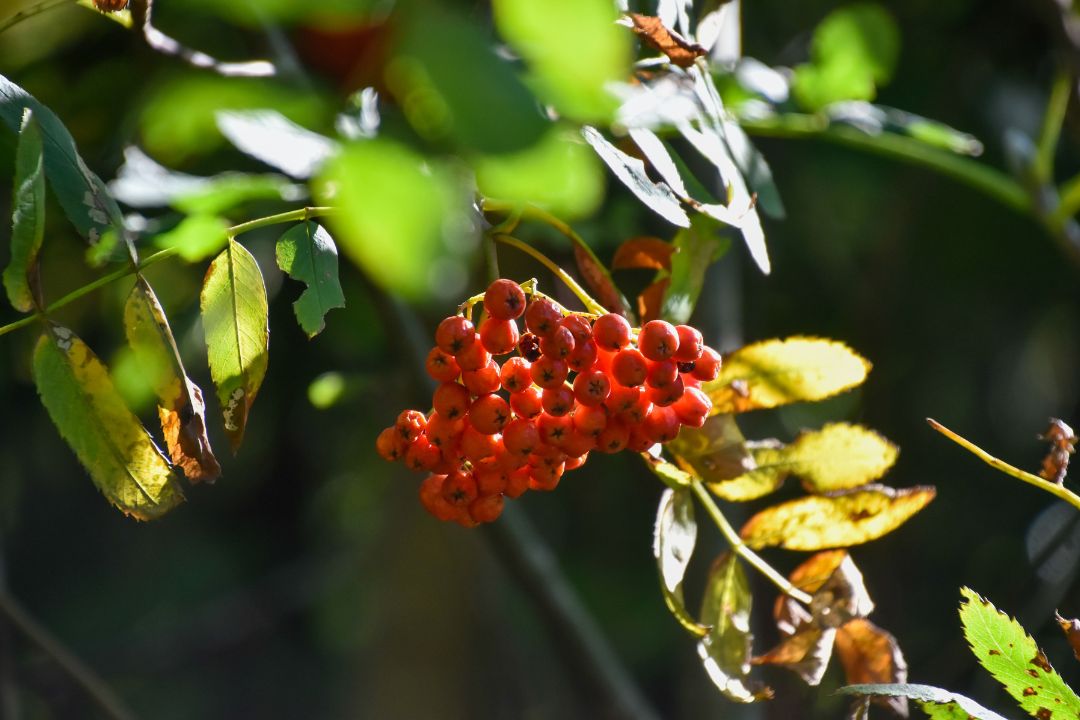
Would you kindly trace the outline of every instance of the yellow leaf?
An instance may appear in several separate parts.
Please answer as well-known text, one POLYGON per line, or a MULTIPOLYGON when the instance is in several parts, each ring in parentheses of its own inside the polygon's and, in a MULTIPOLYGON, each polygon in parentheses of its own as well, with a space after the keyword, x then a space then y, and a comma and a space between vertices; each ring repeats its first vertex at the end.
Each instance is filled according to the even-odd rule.
POLYGON ((712 490, 724 499, 731 500, 751 499, 765 493, 747 493, 745 498, 737 492, 733 498, 725 491, 718 490, 719 486, 729 487, 723 481, 741 476, 754 467, 753 460, 745 445, 745 441, 732 415, 715 415, 707 419, 703 427, 697 429, 684 427, 676 439, 667 444, 666 448, 672 455, 680 467, 702 478, 712 490))
POLYGON ((738 413, 756 409, 769 408, 795 402, 820 400, 861 384, 870 370, 870 363, 842 343, 821 338, 794 337, 781 340, 769 340, 744 347, 725 357, 719 378, 703 386, 713 403, 713 413, 738 413))
POLYGON ((740 533, 747 544, 755 550, 772 545, 794 550, 811 551, 855 545, 873 540, 890 532, 928 504, 935 496, 935 489, 929 485, 897 490, 879 485, 834 493, 827 496, 808 496, 767 508, 754 516, 744 525, 740 533))
POLYGON ((48 331, 38 342, 33 357, 34 379, 43 403, 57 428, 91 476, 95 484, 111 503, 130 516, 143 520, 159 517, 183 501, 183 494, 167 461, 139 421, 126 406, 113 385, 106 368, 83 341, 65 327, 51 324, 48 331))

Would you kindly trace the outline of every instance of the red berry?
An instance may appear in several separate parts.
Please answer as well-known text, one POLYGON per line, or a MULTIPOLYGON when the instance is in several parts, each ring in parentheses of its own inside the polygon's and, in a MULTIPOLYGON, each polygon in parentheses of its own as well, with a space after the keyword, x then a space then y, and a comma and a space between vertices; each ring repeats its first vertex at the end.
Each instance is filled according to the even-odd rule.
POLYGON ((662 320, 652 320, 642 327, 638 337, 638 348, 645 357, 653 361, 665 360, 673 357, 679 347, 679 336, 674 326, 662 320))
POLYGON ((541 441, 545 444, 552 447, 560 447, 570 435, 572 431, 572 424, 569 416, 556 416, 544 413, 540 415, 536 422, 541 441))
POLYGON ((470 393, 466 387, 456 382, 448 382, 440 385, 433 394, 433 407, 437 413, 451 420, 463 418, 470 407, 470 393))
POLYGON ((459 472, 451 473, 442 483, 441 495, 444 500, 455 507, 467 507, 479 496, 475 478, 471 472, 459 472))
POLYGON ((684 392, 684 384, 681 376, 676 375, 675 381, 670 383, 663 387, 659 388, 654 387, 649 389, 649 399, 656 405, 665 407, 671 405, 681 398, 684 392))
POLYGON ((511 410, 506 400, 496 394, 487 394, 476 399, 470 407, 468 414, 469 422, 480 432, 488 435, 492 435, 501 432, 503 428, 510 420, 511 410))
POLYGON ((686 388, 681 398, 673 404, 673 409, 682 424, 692 427, 702 427, 712 407, 711 401, 705 393, 696 387, 686 388))
POLYGON ((570 369, 576 372, 582 372, 593 368, 596 363, 598 355, 598 349, 595 342, 591 338, 577 344, 573 352, 567 359, 567 364, 570 369))
POLYGON ((627 449, 633 452, 646 452, 656 444, 654 440, 648 436, 640 426, 631 428, 630 435, 627 444, 627 449))
POLYGON ((529 304, 525 312, 526 327, 537 336, 544 337, 557 327, 563 316, 559 306, 548 298, 534 298, 529 304))
POLYGON ((574 411, 572 418, 573 425, 576 431, 585 435, 596 436, 607 426, 607 412, 603 407, 597 406, 578 406, 574 411))
POLYGON ((392 462, 402 459, 406 451, 407 445, 402 439, 398 430, 394 427, 388 427, 381 432, 377 438, 376 443, 376 450, 381 457, 386 460, 392 462))
POLYGON ((531 467, 529 478, 529 488, 538 491, 550 491, 555 489, 558 485, 564 470, 564 464, 560 464, 557 468, 549 467, 531 467))
POLYGON ((519 497, 528 489, 530 476, 532 469, 530 465, 525 465, 509 474, 508 481, 504 492, 505 496, 512 499, 519 497))
POLYGON ((459 366, 462 371, 472 370, 476 370, 488 364, 491 360, 491 356, 479 340, 479 336, 476 334, 476 341, 468 345, 461 351, 454 356, 459 366))
POLYGON ((476 340, 474 325, 467 319, 461 316, 455 315, 444 319, 436 329, 435 338, 437 346, 445 352, 456 356, 476 340))
POLYGON ((421 502, 427 511, 440 520, 449 521, 455 518, 460 511, 442 498, 442 491, 447 475, 441 474, 431 474, 421 484, 419 492, 421 502))
POLYGON ((510 421, 503 429, 503 442, 506 449, 510 454, 525 457, 532 453, 541 440, 540 432, 536 424, 528 419, 519 417, 510 421))
POLYGON ((478 495, 481 497, 500 494, 504 491, 508 480, 508 474, 498 463, 494 458, 487 458, 477 463, 474 467, 474 473, 477 483, 478 495))
POLYGON ((654 405, 648 412, 642 424, 643 433, 654 442, 664 443, 674 439, 678 434, 680 427, 679 421, 675 413, 671 408, 654 405))
MULTIPOLYGON (((592 434, 584 433, 576 429, 574 429, 565 440, 561 448, 568 457, 577 458, 584 456, 596 447, 596 437, 592 434)), ((566 469, 574 469, 569 465, 573 464, 568 461, 566 469)))
POLYGON ((477 370, 463 371, 462 376, 462 382, 468 391, 475 396, 483 395, 495 392, 501 387, 500 366, 492 359, 487 365, 477 370))
POLYGON ((532 384, 532 380, 530 372, 530 362, 521 357, 511 357, 502 366, 500 373, 501 386, 510 393, 520 392, 532 384))
POLYGON ((624 348, 615 354, 611 364, 612 374, 617 382, 624 386, 631 387, 643 384, 646 378, 648 369, 645 357, 640 351, 634 348, 624 348))
POLYGON ((460 369, 454 357, 450 354, 435 346, 429 353, 426 360, 425 367, 428 374, 434 379, 441 382, 446 382, 455 380, 460 373, 460 369))
POLYGON ((565 362, 548 356, 543 356, 531 364, 530 371, 533 382, 542 388, 551 388, 563 386, 568 374, 568 368, 565 362))
POLYGON ((579 456, 569 457, 564 464, 564 473, 578 468, 585 464, 588 458, 588 451, 579 456))
POLYGON ((527 418, 532 418, 538 415, 542 412, 542 389, 531 385, 519 392, 515 392, 510 395, 510 405, 513 411, 517 416, 527 418))
POLYGON ((519 340, 519 334, 517 323, 512 319, 502 320, 488 317, 481 325, 479 335, 484 348, 493 355, 501 355, 513 352, 519 340))
POLYGON ((520 317, 524 311, 526 298, 522 289, 517 283, 507 279, 499 279, 490 284, 484 295, 484 307, 490 317, 502 320, 510 320, 520 317))
POLYGON ((495 435, 482 432, 470 423, 466 423, 460 437, 460 450, 468 460, 474 463, 485 458, 494 457, 500 448, 500 438, 495 435))
POLYGON ((625 448, 629 440, 630 432, 629 427, 623 423, 617 420, 610 420, 607 425, 600 433, 597 437, 597 449, 602 452, 611 454, 619 452, 625 448))
POLYGON ((395 423, 395 427, 404 440, 411 443, 424 433, 427 422, 426 418, 423 413, 416 410, 407 409, 401 412, 397 418, 395 423))
POLYGON ((653 406, 648 393, 644 388, 640 388, 641 392, 638 396, 637 400, 632 406, 617 415, 622 421, 632 425, 636 425, 642 423, 653 406))
POLYGON ((426 435, 430 443, 436 446, 445 453, 453 451, 458 445, 464 425, 462 420, 452 420, 434 411, 428 419, 426 435))
POLYGON ((530 362, 534 362, 541 357, 540 340, 537 336, 531 333, 522 334, 518 344, 518 350, 522 357, 530 362))
POLYGON ((554 358, 564 360, 572 353, 575 348, 575 339, 571 331, 567 327, 560 325, 555 328, 547 335, 541 338, 540 343, 540 347, 541 353, 545 356, 554 358))
POLYGON ((642 387, 627 387, 619 385, 614 385, 611 389, 608 397, 603 404, 612 414, 621 415, 633 409, 638 403, 645 391, 642 387))
POLYGON ((405 454, 405 465, 415 471, 425 470, 430 471, 434 470, 441 460, 441 453, 438 447, 431 444, 424 435, 411 444, 405 454))
POLYGON ((504 507, 504 499, 502 494, 495 494, 481 497, 474 501, 469 507, 468 511, 471 518, 478 523, 485 523, 492 522, 500 516, 504 507))
POLYGON ((677 325, 676 330, 679 340, 678 349, 674 355, 674 359, 681 362, 693 362, 700 358, 702 354, 704 346, 702 335, 697 329, 687 325, 677 325))
POLYGON ((573 382, 574 395, 578 402, 586 406, 596 406, 602 404, 608 397, 611 391, 611 382, 606 374, 597 370, 589 370, 578 374, 573 382))
POLYGON ((679 373, 677 365, 674 360, 666 360, 662 361, 650 361, 646 383, 654 388, 662 388, 671 385, 679 377, 679 373))
POLYGON ((601 349, 613 352, 623 349, 630 344, 632 330, 628 321, 621 315, 614 313, 609 313, 599 317, 593 324, 592 334, 597 344, 601 349))
POLYGON ((560 321, 560 326, 567 328, 571 333, 576 343, 583 343, 592 338, 592 327, 589 322, 584 316, 575 314, 564 317, 560 321))
POLYGON ((712 348, 705 346, 701 357, 695 361, 695 367, 692 373, 693 377, 701 381, 706 382, 716 379, 721 371, 722 361, 720 354, 712 348))
POLYGON ((575 397, 573 391, 564 384, 551 388, 547 388, 543 390, 542 399, 542 404, 544 409, 549 415, 560 416, 568 414, 574 407, 575 403, 575 397))

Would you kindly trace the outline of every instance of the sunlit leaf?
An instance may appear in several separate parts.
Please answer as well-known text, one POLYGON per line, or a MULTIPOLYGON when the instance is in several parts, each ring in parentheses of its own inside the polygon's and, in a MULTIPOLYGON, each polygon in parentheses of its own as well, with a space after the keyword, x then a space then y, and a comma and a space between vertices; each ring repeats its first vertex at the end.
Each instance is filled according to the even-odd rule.
POLYGON ((928 504, 935 495, 934 487, 924 486, 896 490, 888 487, 871 485, 861 489, 833 493, 827 496, 806 496, 768 508, 756 514, 743 527, 740 533, 748 545, 756 549, 769 546, 777 546, 795 550, 811 551, 855 545, 873 540, 892 531, 928 504))
POLYGON ((684 68, 692 66, 696 59, 707 54, 706 49, 697 43, 691 42, 677 33, 665 26, 661 18, 642 15, 637 13, 629 13, 634 32, 653 48, 666 55, 673 64, 684 68))
POLYGON ((690 221, 678 198, 666 184, 654 183, 648 176, 643 162, 621 151, 608 141, 594 128, 587 126, 581 131, 587 141, 620 181, 644 204, 669 222, 681 227, 690 227, 690 221))
POLYGON ((220 217, 211 215, 196 214, 185 217, 177 226, 154 237, 155 246, 162 248, 175 248, 179 256, 188 262, 198 262, 218 253, 227 244, 229 223, 220 217))
POLYGON ((750 629, 750 616, 753 600, 748 581, 737 557, 731 553, 725 553, 715 560, 707 577, 700 622, 710 629, 698 644, 698 653, 710 678, 725 696, 734 701, 747 703, 773 696, 771 689, 749 679, 752 636, 750 629))
POLYGON ((383 287, 410 298, 423 297, 438 291, 433 285, 447 281, 434 273, 447 268, 441 260, 449 254, 443 233, 460 232, 462 199, 456 196, 456 186, 449 174, 403 145, 378 139, 351 144, 325 168, 319 186, 320 200, 340 209, 328 221, 341 250, 383 287))
POLYGON ((653 168, 678 197, 685 198, 689 196, 680 168, 676 164, 674 157, 662 140, 653 132, 646 128, 629 128, 628 133, 643 155, 653 168))
POLYGON ((45 181, 41 132, 30 108, 24 111, 15 158, 14 194, 12 202, 12 229, 10 262, 3 272, 3 282, 9 301, 18 311, 29 312, 36 306, 37 261, 44 235, 45 211, 45 181))
MULTIPOLYGON (((18 132, 22 125, 24 109, 30 108, 41 132, 44 170, 51 188, 68 218, 83 237, 94 247, 111 231, 111 237, 119 239, 123 234, 123 222, 118 206, 99 177, 90 170, 79 154, 71 135, 58 117, 19 86, 0 74, 0 117, 12 131, 18 132)), ((108 251, 101 249, 101 255, 107 255, 108 251)))
POLYGON ((673 244, 655 237, 635 237, 625 241, 617 248, 612 261, 612 269, 644 269, 671 270, 671 257, 675 250, 673 244))
POLYGON ((659 319, 663 296, 670 281, 670 277, 665 277, 650 284, 637 297, 637 311, 641 324, 652 320, 659 319))
POLYGON ((1038 718, 1080 715, 1080 699, 1051 666, 1044 653, 1018 622, 996 608, 969 588, 964 587, 960 589, 964 600, 960 607, 960 617, 966 639, 979 662, 1005 689, 1017 702, 1023 710, 1038 718))
POLYGON ((845 550, 834 550, 817 553, 797 567, 788 577, 793 585, 813 597, 809 610, 786 594, 778 596, 774 605, 774 616, 779 631, 784 635, 796 634, 805 624, 820 627, 840 627, 854 618, 864 618, 872 612, 874 604, 866 589, 862 574, 845 550))
MULTIPOLYGON (((886 683, 902 683, 907 681, 907 665, 895 637, 864 618, 856 618, 846 623, 838 629, 835 641, 835 649, 844 668, 847 682, 851 684, 886 683)), ((908 703, 905 697, 876 698, 878 704, 885 704, 902 718, 908 715, 908 703)))
POLYGON ((512 153, 480 155, 471 159, 480 193, 486 197, 516 203, 529 203, 545 209, 557 216, 568 221, 593 214, 603 198, 604 175, 595 155, 570 128, 554 126, 534 144, 512 153))
POLYGON ((716 221, 700 214, 692 218, 690 227, 679 231, 673 241, 675 252, 671 259, 670 283, 665 291, 660 314, 661 318, 676 324, 688 323, 702 289, 707 269, 713 262, 721 257, 731 243, 718 235, 719 226, 716 221))
POLYGON ((929 685, 900 683, 902 684, 869 684, 851 685, 840 688, 835 692, 850 695, 864 695, 884 697, 902 697, 914 700, 927 715, 933 720, 1006 720, 1002 716, 983 707, 965 696, 929 685))
POLYGON ((719 377, 703 387, 712 400, 714 413, 735 413, 778 406, 795 402, 820 400, 861 384, 872 366, 869 362, 840 342, 813 337, 793 337, 753 343, 725 356, 719 377))
POLYGON ((261 109, 246 111, 219 111, 215 116, 218 129, 240 151, 295 178, 304 179, 312 177, 337 148, 337 144, 330 139, 296 124, 277 111, 261 109))
POLYGON ((1074 618, 1070 619, 1065 618, 1055 611, 1055 619, 1066 639, 1076 658, 1080 661, 1080 620, 1074 618))
POLYGON ((702 428, 683 428, 677 438, 666 445, 681 466, 692 468, 708 485, 715 492, 725 499, 736 499, 717 489, 721 481, 740 476, 753 466, 753 460, 745 445, 745 440, 731 415, 714 415, 707 419, 702 428))
POLYGON ((345 301, 338 277, 338 259, 336 246, 328 232, 316 223, 309 221, 290 228, 278 240, 276 246, 276 256, 278 267, 294 279, 305 283, 307 287, 293 305, 298 322, 310 339, 321 332, 325 324, 324 317, 330 309, 345 307, 345 301))
POLYGON ((126 514, 141 520, 153 519, 161 516, 183 501, 183 494, 167 461, 139 421, 124 404, 112 383, 105 367, 84 342, 66 327, 50 324, 48 331, 38 340, 33 359, 34 379, 43 403, 61 435, 68 443, 99 489, 110 502, 126 514))
POLYGON ((605 0, 550 0, 540 3, 529 0, 496 0, 492 4, 495 23, 499 32, 528 64, 532 74, 532 85, 539 96, 553 105, 560 114, 574 120, 589 122, 607 122, 614 112, 617 104, 608 87, 629 77, 631 61, 631 34, 615 24, 617 14, 614 4, 605 0))
POLYGON ((753 657, 750 662, 755 665, 777 665, 788 669, 795 673, 810 686, 819 685, 823 677, 832 654, 836 632, 836 628, 823 628, 812 625, 803 628, 780 642, 775 648, 760 656, 753 657))
POLYGON ((684 487, 677 490, 667 488, 661 496, 654 531, 653 553, 657 561, 664 600, 674 616, 685 629, 699 637, 705 635, 706 629, 694 621, 685 605, 682 583, 696 543, 697 528, 693 512, 693 499, 690 491, 684 487))
POLYGON ((158 411, 168 451, 173 463, 193 482, 213 482, 220 474, 221 469, 211 449, 205 422, 205 407, 201 390, 186 374, 173 334, 163 309, 149 284, 140 276, 128 297, 124 312, 124 323, 128 341, 148 376, 158 398, 158 411))
POLYGON ((245 248, 234 240, 230 240, 226 248, 211 264, 205 277, 201 294, 201 306, 210 370, 222 409, 225 431, 235 452, 242 441, 250 410, 265 374, 268 360, 267 296, 262 274, 254 258, 245 248))

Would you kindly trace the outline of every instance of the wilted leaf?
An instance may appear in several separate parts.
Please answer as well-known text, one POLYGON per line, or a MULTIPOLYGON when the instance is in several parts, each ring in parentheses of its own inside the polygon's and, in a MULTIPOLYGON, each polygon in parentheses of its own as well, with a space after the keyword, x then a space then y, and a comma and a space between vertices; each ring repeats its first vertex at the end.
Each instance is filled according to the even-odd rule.
POLYGON ((10 262, 3 272, 3 283, 11 304, 21 312, 31 312, 37 303, 37 258, 43 240, 45 217, 45 183, 41 132, 30 108, 26 108, 23 115, 15 159, 14 193, 12 203, 12 229, 10 262))
POLYGON ((254 258, 245 248, 234 240, 229 240, 228 246, 211 264, 205 277, 201 294, 201 306, 210 370, 222 408, 225 430, 235 453, 242 440, 247 423, 248 414, 266 372, 268 356, 267 296, 262 274, 254 258))
POLYGON ((1002 716, 983 707, 965 696, 935 687, 926 685, 901 683, 902 684, 874 684, 852 685, 840 688, 836 692, 849 695, 866 695, 880 697, 899 697, 913 699, 932 720, 966 720, 970 717, 974 720, 1006 720, 1002 716))
POLYGON ((752 605, 752 596, 746 576, 737 557, 731 553, 725 553, 715 560, 708 575, 701 613, 701 623, 708 627, 708 632, 698 644, 698 652, 710 677, 723 694, 731 700, 747 703, 773 696, 771 689, 749 679, 752 636, 750 632, 750 616, 752 605))
POLYGON ((599 261, 592 249, 571 232, 567 236, 571 239, 575 261, 578 269, 592 294, 607 311, 619 313, 632 319, 632 311, 627 300, 618 289, 606 267, 599 261))
POLYGON ((212 482, 220 475, 221 469, 211 449, 205 423, 205 407, 201 389, 188 378, 166 316, 155 294, 149 284, 140 275, 126 302, 124 313, 124 323, 128 341, 149 378, 158 398, 159 415, 167 447, 173 463, 181 468, 187 478, 193 482, 212 482))
POLYGON ((690 485, 694 479, 692 474, 672 464, 647 453, 642 454, 650 470, 670 488, 677 491, 690 485))
POLYGON ((249 111, 219 111, 216 115, 217 128, 238 150, 295 178, 306 179, 313 176, 338 147, 334 141, 300 126, 274 110, 253 110, 249 111))
POLYGON ((1026 712, 1041 719, 1080 715, 1080 699, 1051 666, 1043 652, 1017 621, 1004 614, 968 587, 962 587, 961 593, 965 601, 960 605, 960 616, 966 638, 980 664, 995 678, 1026 712))
POLYGON ((693 513, 693 500, 690 491, 684 488, 677 490, 667 488, 661 496, 654 532, 653 553, 657 561, 665 603, 682 626, 699 637, 705 635, 706 629, 693 620, 686 608, 683 593, 682 583, 696 543, 697 528, 693 513))
POLYGON ((324 317, 329 310, 346 306, 338 277, 338 258, 335 244, 326 230, 316 223, 308 221, 290 228, 277 240, 276 255, 278 267, 292 278, 303 282, 308 286, 293 305, 298 322, 310 339, 320 332, 325 326, 324 317))
MULTIPOLYGON (((97 245, 110 230, 114 238, 124 234, 120 210, 99 177, 90 170, 81 157, 69 132, 58 117, 19 86, 0 74, 0 117, 12 131, 18 132, 22 124, 24 109, 30 108, 40 129, 43 142, 44 168, 52 190, 70 221, 92 246, 97 245)), ((99 255, 107 255, 108 251, 101 249, 99 255)))
POLYGON ((670 270, 671 264, 671 257, 675 250, 674 245, 658 238, 652 237, 636 237, 624 241, 617 249, 612 261, 612 269, 645 269, 670 270))
MULTIPOLYGON (((907 681, 907 665, 896 639, 889 633, 879 628, 865 618, 856 618, 846 623, 838 629, 835 641, 836 651, 844 668, 847 682, 851 684, 882 683, 902 683, 907 681)), ((901 717, 908 715, 907 699, 902 697, 879 698, 878 702, 886 705, 901 717)))
POLYGON ((707 54, 706 49, 700 45, 688 41, 680 35, 665 27, 660 18, 642 15, 637 13, 630 13, 629 16, 633 24, 632 30, 652 47, 668 56, 672 63, 684 68, 692 66, 696 58, 707 54))
POLYGON ((690 220, 680 204, 680 200, 669 186, 662 183, 654 183, 647 175, 642 161, 621 151, 608 141, 594 128, 587 126, 581 131, 586 140, 622 183, 649 208, 671 223, 681 227, 690 227, 690 220))
POLYGON ((831 550, 817 553, 801 564, 788 577, 794 586, 812 596, 811 608, 807 608, 787 595, 782 594, 777 597, 774 606, 774 616, 779 631, 784 635, 793 635, 803 626, 811 624, 822 627, 838 627, 854 617, 866 617, 872 610, 874 605, 867 591, 861 574, 845 550, 831 550))
POLYGON ((689 466, 715 491, 715 485, 721 481, 744 474, 752 465, 753 460, 746 448, 743 436, 731 415, 714 415, 707 419, 701 428, 684 427, 676 439, 667 444, 667 448, 676 458, 680 465, 689 466))
POLYGON ((870 370, 870 363, 842 343, 821 338, 793 337, 760 342, 743 347, 726 356, 719 377, 702 387, 713 401, 713 413, 735 413, 778 406, 795 402, 820 400, 861 384, 870 370))
POLYGON ((179 256, 187 262, 198 262, 219 252, 227 244, 229 224, 219 216, 196 214, 185 217, 178 225, 154 238, 154 244, 161 248, 175 248, 179 256))
POLYGON ((723 255, 730 243, 718 235, 719 226, 716 221, 706 216, 698 215, 692 218, 690 228, 680 230, 672 241, 676 250, 671 260, 670 282, 665 291, 661 308, 660 317, 672 323, 679 324, 688 322, 701 292, 708 267, 723 255))
POLYGON ((885 486, 871 485, 861 489, 832 493, 827 496, 809 496, 786 502, 766 509, 753 516, 739 532, 749 546, 758 549, 769 546, 778 546, 793 550, 813 551, 859 544, 873 540, 892 531, 929 503, 935 495, 934 487, 924 486, 896 490, 885 486))
POLYGON ((670 277, 665 277, 650 284, 638 295, 637 302, 638 316, 642 324, 655 319, 659 319, 663 296, 670 282, 670 277))
POLYGON ((1051 418, 1048 430, 1038 437, 1050 443, 1050 450, 1042 461, 1039 476, 1051 482, 1063 484, 1069 465, 1070 455, 1074 453, 1078 438, 1070 426, 1060 419, 1051 418))
POLYGON ((751 659, 752 664, 759 665, 771 664, 784 667, 794 672, 811 687, 819 684, 827 668, 832 653, 836 632, 836 628, 823 628, 810 625, 804 627, 789 637, 783 640, 774 648, 763 655, 751 659))
POLYGON ((143 520, 160 517, 184 500, 183 494, 167 461, 139 421, 124 404, 114 387, 104 366, 83 341, 67 328, 51 324, 37 344, 33 358, 34 378, 42 401, 55 425, 106 498, 127 515, 143 520))
POLYGON ((1061 616, 1059 612, 1055 612, 1055 619, 1064 634, 1069 645, 1073 651, 1076 658, 1080 661, 1080 620, 1074 619, 1067 619, 1061 616))

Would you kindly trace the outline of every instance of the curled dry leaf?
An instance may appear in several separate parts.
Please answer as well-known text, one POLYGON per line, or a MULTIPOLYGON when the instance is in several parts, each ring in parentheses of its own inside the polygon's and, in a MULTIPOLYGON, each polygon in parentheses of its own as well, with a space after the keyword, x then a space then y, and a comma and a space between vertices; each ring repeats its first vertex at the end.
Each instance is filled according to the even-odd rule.
POLYGON ((631 238, 623 242, 616 251, 612 263, 612 269, 644 269, 671 270, 671 257, 675 249, 672 244, 659 238, 642 236, 631 238))
POLYGON ((837 632, 835 628, 824 628, 808 626, 793 635, 781 641, 779 645, 763 655, 754 657, 751 662, 756 665, 770 664, 784 667, 794 672, 811 687, 819 684, 827 668, 837 632))
POLYGON ((655 49, 667 55, 673 64, 686 68, 692 66, 697 58, 707 54, 706 49, 699 44, 690 42, 664 25, 660 18, 636 13, 629 13, 633 31, 645 42, 655 49))
POLYGON ((1071 427, 1060 419, 1051 418, 1048 429, 1038 438, 1050 442, 1050 450, 1043 460, 1039 476, 1049 481, 1063 484, 1068 468, 1070 455, 1074 453, 1078 439, 1071 427))
MULTIPOLYGON (((706 420, 705 424, 697 429, 684 427, 676 439, 667 444, 667 448, 680 466, 693 471, 716 493, 724 480, 742 475, 752 467, 753 460, 746 447, 745 441, 732 415, 714 415, 706 420)), ((725 499, 730 499, 722 493, 718 494, 725 499)))
POLYGON ((1074 619, 1067 619, 1061 616, 1059 612, 1055 612, 1055 619, 1062 631, 1065 635, 1066 639, 1074 653, 1075 657, 1080 661, 1080 620, 1074 619))
POLYGON ((657 319, 659 319, 664 296, 670 284, 670 278, 666 277, 647 286, 639 295, 637 299, 637 308, 639 317, 642 323, 657 319))
MULTIPOLYGON (((848 684, 887 683, 902 683, 907 681, 907 665, 899 646, 894 636, 878 627, 865 618, 857 618, 848 622, 838 629, 835 642, 836 651, 844 668, 848 684)), ((874 701, 886 706, 902 717, 908 717, 907 697, 879 697, 874 701)))

